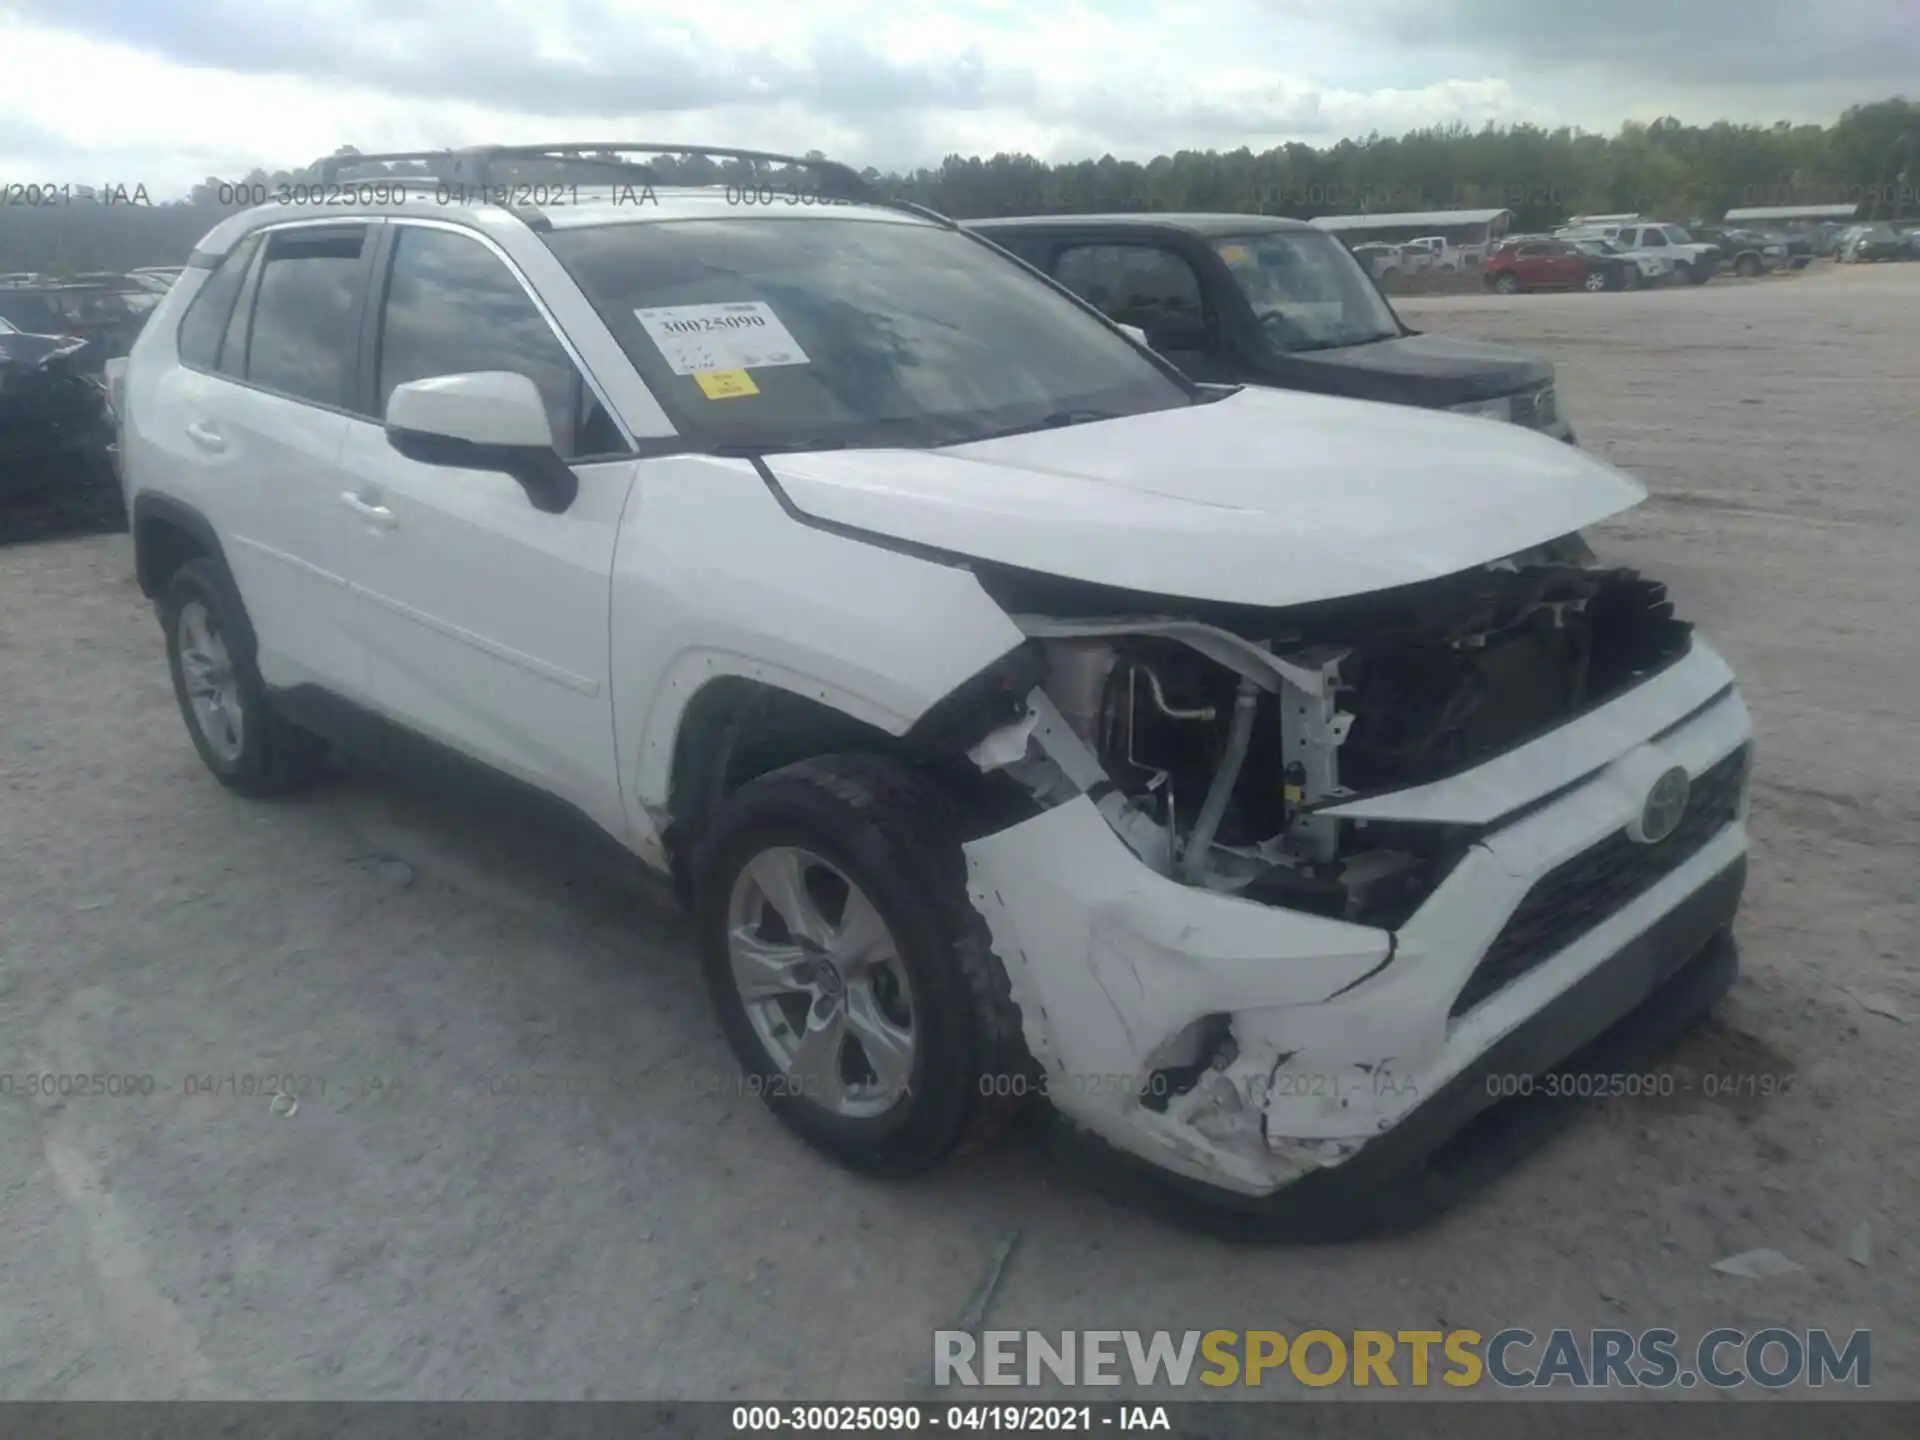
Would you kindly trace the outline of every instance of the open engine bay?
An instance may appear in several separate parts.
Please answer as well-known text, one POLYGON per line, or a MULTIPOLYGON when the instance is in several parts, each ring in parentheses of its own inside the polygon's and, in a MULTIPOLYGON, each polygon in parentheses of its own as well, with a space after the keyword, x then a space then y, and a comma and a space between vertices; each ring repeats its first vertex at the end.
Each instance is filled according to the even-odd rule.
POLYGON ((1048 671, 1016 747, 979 763, 1006 771, 1045 804, 1086 792, 1132 851, 1163 876, 1260 902, 1389 929, 1404 922, 1447 873, 1472 838, 1458 827, 1340 818, 1323 812, 1348 801, 1443 779, 1525 742, 1634 686, 1688 652, 1691 626, 1675 618, 1664 587, 1628 569, 1601 567, 1583 538, 1573 535, 1474 570, 1395 590, 1266 613, 1215 607, 1179 616, 1116 615, 1098 592, 1047 594, 1044 617, 1016 609, 1015 620, 1045 651, 1048 671))

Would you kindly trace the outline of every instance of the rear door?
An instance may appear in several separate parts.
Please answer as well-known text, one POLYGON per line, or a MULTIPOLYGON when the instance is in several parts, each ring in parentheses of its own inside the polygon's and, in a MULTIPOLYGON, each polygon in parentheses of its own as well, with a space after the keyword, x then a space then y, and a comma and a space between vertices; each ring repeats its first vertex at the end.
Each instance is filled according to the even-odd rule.
POLYGON ((376 224, 307 222, 269 230, 229 256, 196 296, 182 320, 178 340, 181 366, 171 368, 169 383, 179 387, 164 412, 177 432, 161 438, 191 475, 183 494, 203 496, 258 637, 260 672, 271 687, 311 683, 345 694, 358 693, 361 676, 358 652, 349 632, 342 548, 351 536, 338 496, 351 484, 341 457, 358 365, 358 341, 376 224))
POLYGON ((1588 268, 1586 257, 1573 245, 1559 241, 1543 242, 1544 254, 1542 258, 1552 277, 1551 284, 1566 288, 1577 287, 1584 281, 1588 268))
POLYGON ((624 827, 615 765, 609 675, 609 591, 618 528, 637 467, 632 448, 522 275, 492 243, 459 226, 395 220, 379 263, 378 312, 367 339, 373 359, 356 418, 346 424, 345 460, 355 479, 349 506, 356 516, 347 567, 371 700, 390 718, 576 806, 611 829, 624 827), (380 418, 395 386, 412 380, 477 371, 510 371, 532 379, 546 401, 557 449, 579 476, 579 496, 564 514, 538 512, 519 483, 503 473, 421 464, 390 447, 380 418))
POLYGON ((1545 242, 1530 242, 1519 247, 1514 258, 1513 268, 1517 279, 1525 286, 1539 288, 1550 287, 1560 283, 1555 275, 1549 251, 1549 245, 1545 242))

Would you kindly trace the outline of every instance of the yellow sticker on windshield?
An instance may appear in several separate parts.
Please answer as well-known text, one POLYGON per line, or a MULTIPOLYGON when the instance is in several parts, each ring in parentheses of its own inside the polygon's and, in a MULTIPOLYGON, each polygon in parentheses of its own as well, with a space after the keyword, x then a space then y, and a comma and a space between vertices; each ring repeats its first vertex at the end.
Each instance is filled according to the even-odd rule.
POLYGON ((693 377, 708 399, 718 399, 757 395, 759 391, 749 373, 743 370, 697 372, 693 377))
POLYGON ((1229 264, 1244 263, 1250 258, 1248 251, 1243 245, 1229 245, 1221 248, 1219 252, 1223 259, 1229 264))

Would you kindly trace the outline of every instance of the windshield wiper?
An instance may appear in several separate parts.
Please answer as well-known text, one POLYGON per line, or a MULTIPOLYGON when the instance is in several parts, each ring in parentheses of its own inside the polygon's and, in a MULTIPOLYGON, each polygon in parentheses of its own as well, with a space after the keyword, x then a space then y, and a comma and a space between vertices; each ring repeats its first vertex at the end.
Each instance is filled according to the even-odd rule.
POLYGON ((850 449, 850 442, 844 439, 812 439, 810 440, 751 442, 731 442, 702 447, 707 453, 726 458, 749 458, 769 454, 850 449))
POLYGON ((1004 429, 967 437, 951 443, 968 444, 1075 425, 1123 418, 1120 414, 1092 408, 1070 408, 1051 412, 1035 421, 1004 429))

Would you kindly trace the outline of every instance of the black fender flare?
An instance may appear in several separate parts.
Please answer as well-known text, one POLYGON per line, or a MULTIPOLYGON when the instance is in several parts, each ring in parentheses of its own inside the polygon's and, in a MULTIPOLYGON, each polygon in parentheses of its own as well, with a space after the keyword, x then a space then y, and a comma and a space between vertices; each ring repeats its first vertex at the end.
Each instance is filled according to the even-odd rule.
POLYGON ((210 521, 197 509, 171 496, 150 492, 141 492, 135 496, 129 520, 134 543, 136 576, 143 596, 157 600, 165 578, 158 568, 162 559, 149 540, 152 525, 157 522, 179 530, 192 537, 199 549, 231 573, 220 540, 210 521))

